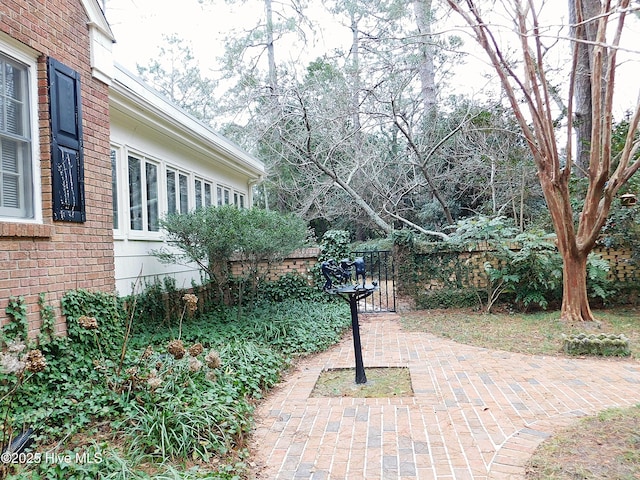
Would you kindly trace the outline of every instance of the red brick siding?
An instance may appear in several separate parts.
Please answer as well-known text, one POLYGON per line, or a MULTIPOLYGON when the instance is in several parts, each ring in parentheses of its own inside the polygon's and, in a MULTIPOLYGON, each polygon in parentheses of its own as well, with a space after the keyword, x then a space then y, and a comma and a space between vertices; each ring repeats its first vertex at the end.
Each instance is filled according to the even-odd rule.
POLYGON ((62 333, 66 328, 60 310, 60 298, 69 290, 81 288, 90 290, 115 291, 111 199, 111 167, 109 153, 109 123, 108 86, 92 77, 90 62, 90 44, 87 15, 79 0, 14 0, 0 3, 0 30, 41 53, 38 63, 38 103, 43 225, 0 223, 0 318, 6 322, 4 311, 10 296, 24 296, 28 305, 30 328, 33 334, 40 325, 38 298, 39 293, 46 293, 48 301, 54 306, 57 316, 56 329, 62 333), (50 138, 46 62, 49 55, 80 73, 81 77, 84 153, 84 175, 87 222, 81 223, 53 222, 52 217, 50 158, 50 138))

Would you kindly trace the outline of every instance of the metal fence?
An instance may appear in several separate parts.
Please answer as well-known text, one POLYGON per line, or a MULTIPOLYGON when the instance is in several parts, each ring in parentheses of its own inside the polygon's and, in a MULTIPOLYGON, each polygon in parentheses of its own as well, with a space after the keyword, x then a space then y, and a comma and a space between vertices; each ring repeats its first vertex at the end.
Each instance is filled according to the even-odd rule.
POLYGON ((384 312, 396 312, 396 299, 395 276, 393 258, 390 251, 356 251, 351 253, 353 258, 362 257, 365 262, 367 283, 374 281, 377 282, 379 288, 370 296, 360 301, 358 308, 359 312, 365 313, 384 312))

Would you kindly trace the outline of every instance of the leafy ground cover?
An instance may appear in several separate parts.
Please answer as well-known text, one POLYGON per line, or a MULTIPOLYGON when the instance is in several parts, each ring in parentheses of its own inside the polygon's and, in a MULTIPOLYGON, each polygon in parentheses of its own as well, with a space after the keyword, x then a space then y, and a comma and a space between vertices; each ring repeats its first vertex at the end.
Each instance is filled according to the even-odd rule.
MULTIPOLYGON (((63 301, 68 327, 68 337, 57 337, 45 328, 39 344, 26 340, 25 311, 16 300, 10 313, 15 319, 2 331, 4 348, 0 364, 1 434, 5 445, 25 427, 33 428, 33 445, 26 451, 27 455, 0 466, 0 478, 21 479, 231 479, 243 478, 248 460, 244 440, 251 427, 254 405, 280 378, 283 372, 296 357, 325 349, 339 340, 350 322, 347 306, 341 304, 293 301, 264 304, 244 313, 240 320, 233 309, 220 308, 208 313, 188 315, 172 329, 160 325, 137 328, 131 336, 126 312, 117 300, 107 295, 80 291, 68 294, 63 301), (44 359, 37 371, 31 370, 33 362, 10 371, 10 360, 20 363, 26 352, 39 351, 44 359)), ((52 324, 50 312, 44 304, 45 325, 52 324)), ((191 302, 185 295, 185 308, 191 302)))
MULTIPOLYGON (((559 321, 557 312, 546 312, 531 314, 514 314, 509 312, 486 314, 470 310, 451 310, 418 311, 403 314, 403 326, 408 329, 427 332, 459 342, 488 348, 523 353, 545 355, 564 355, 562 334, 591 333, 606 333, 623 334, 630 340, 631 358, 640 359, 640 311, 636 309, 602 310, 595 312, 599 322, 585 325, 570 325, 559 321)), ((533 480, 618 479, 640 479, 640 406, 625 409, 614 409, 606 410, 595 416, 582 419, 541 444, 527 465, 526 479, 533 480)), ((609 356, 601 361, 613 361, 609 356)))

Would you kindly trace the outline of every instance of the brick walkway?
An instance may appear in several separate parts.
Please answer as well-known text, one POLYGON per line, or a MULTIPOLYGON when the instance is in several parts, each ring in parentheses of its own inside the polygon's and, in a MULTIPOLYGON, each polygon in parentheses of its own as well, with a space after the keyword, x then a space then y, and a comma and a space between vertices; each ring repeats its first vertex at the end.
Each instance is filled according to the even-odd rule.
POLYGON ((323 369, 354 367, 353 341, 350 336, 328 351, 301 361, 281 385, 271 392, 256 410, 256 426, 250 443, 256 478, 272 480, 304 479, 363 480, 421 479, 524 479, 524 465, 539 443, 555 431, 579 418, 613 406, 629 406, 640 402, 640 363, 632 361, 577 359, 530 356, 491 350, 458 344, 427 334, 402 331, 395 313, 360 317, 364 367, 409 367, 414 393, 412 397, 375 399, 355 398, 309 398, 315 383, 323 369))

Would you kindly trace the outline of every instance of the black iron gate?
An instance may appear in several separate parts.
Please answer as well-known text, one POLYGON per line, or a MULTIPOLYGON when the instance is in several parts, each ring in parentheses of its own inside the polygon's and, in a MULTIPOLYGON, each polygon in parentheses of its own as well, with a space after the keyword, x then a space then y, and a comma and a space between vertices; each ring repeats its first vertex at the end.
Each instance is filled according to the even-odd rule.
POLYGON ((351 254, 352 258, 361 257, 365 260, 367 283, 374 281, 377 282, 379 289, 370 296, 360 301, 358 305, 358 311, 363 313, 386 312, 396 312, 396 301, 395 280, 393 259, 390 251, 377 251, 357 252, 351 254))

